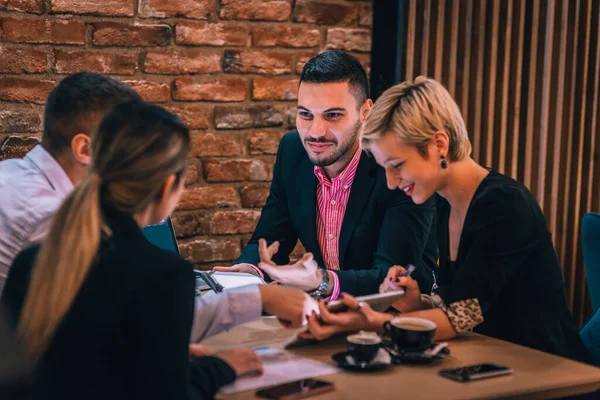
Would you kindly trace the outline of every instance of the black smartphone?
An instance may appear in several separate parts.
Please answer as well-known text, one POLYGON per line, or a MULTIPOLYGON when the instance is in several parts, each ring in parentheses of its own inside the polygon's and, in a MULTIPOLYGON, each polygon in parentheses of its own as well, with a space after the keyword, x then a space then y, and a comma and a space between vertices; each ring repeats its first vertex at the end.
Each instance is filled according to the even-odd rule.
POLYGON ((508 367, 490 363, 483 363, 485 364, 480 364, 468 366, 452 369, 440 370, 439 374, 444 377, 461 382, 465 382, 510 374, 514 371, 508 367))
POLYGON ((279 399, 283 400, 300 399, 335 390, 335 387, 333 383, 325 381, 313 379, 305 379, 257 391, 256 396, 269 399, 279 399))

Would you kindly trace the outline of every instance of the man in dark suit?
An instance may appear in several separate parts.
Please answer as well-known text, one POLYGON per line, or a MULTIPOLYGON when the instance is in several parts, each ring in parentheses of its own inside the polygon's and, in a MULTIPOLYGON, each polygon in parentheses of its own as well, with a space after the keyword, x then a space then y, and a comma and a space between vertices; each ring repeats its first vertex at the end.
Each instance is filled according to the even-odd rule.
POLYGON ((377 165, 374 159, 359 148, 359 131, 373 104, 369 97, 369 86, 366 72, 354 57, 341 51, 326 51, 308 61, 301 74, 298 98, 297 132, 287 133, 280 142, 270 192, 254 234, 233 267, 215 267, 216 270, 262 274, 261 269, 269 273, 274 280, 309 291, 316 297, 335 299, 341 291, 359 295, 376 293, 390 266, 414 264, 417 268, 413 275, 425 293, 430 292, 435 282, 437 244, 433 227, 435 208, 431 201, 417 206, 403 191, 390 191, 386 185, 385 171, 377 165), (286 263, 299 238, 309 255, 293 265, 274 267, 286 263), (260 244, 264 262, 272 257, 272 265, 260 262, 259 241, 262 237, 270 244, 268 250, 265 243, 260 244))

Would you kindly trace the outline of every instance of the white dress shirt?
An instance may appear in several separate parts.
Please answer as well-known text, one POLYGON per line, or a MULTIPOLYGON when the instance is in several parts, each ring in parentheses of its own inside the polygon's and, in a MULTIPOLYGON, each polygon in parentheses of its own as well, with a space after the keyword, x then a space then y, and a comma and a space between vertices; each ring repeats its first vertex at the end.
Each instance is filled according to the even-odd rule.
POLYGON ((0 162, 0 295, 13 260, 19 252, 42 239, 45 235, 49 226, 49 221, 65 198, 73 188, 73 184, 58 162, 39 144, 22 159, 11 159, 0 162))

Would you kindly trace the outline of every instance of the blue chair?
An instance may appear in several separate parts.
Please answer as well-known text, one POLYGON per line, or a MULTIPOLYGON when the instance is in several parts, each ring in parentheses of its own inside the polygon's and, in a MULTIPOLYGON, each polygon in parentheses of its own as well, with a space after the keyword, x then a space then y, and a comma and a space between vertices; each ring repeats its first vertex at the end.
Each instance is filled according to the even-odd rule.
POLYGON ((588 288, 590 294, 593 310, 596 311, 600 306, 600 214, 592 213, 588 213, 583 217, 582 226, 582 236, 584 263, 588 288))
POLYGON ((593 362, 595 366, 600 366, 600 310, 597 309, 592 316, 584 325, 579 332, 582 340, 584 344, 588 350, 591 356, 593 362))

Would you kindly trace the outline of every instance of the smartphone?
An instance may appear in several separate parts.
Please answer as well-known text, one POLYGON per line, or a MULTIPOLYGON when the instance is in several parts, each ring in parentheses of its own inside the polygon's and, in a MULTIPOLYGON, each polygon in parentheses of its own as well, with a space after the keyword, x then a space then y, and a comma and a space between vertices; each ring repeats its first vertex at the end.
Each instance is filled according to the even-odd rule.
POLYGON ((335 387, 333 383, 325 381, 313 379, 305 379, 257 391, 256 396, 269 399, 282 399, 280 400, 299 399, 304 398, 328 392, 335 390, 335 387))
POLYGON ((468 366, 452 369, 440 370, 439 374, 444 377, 461 382, 465 382, 510 374, 514 371, 508 367, 490 363, 483 363, 485 364, 480 364, 468 366))

